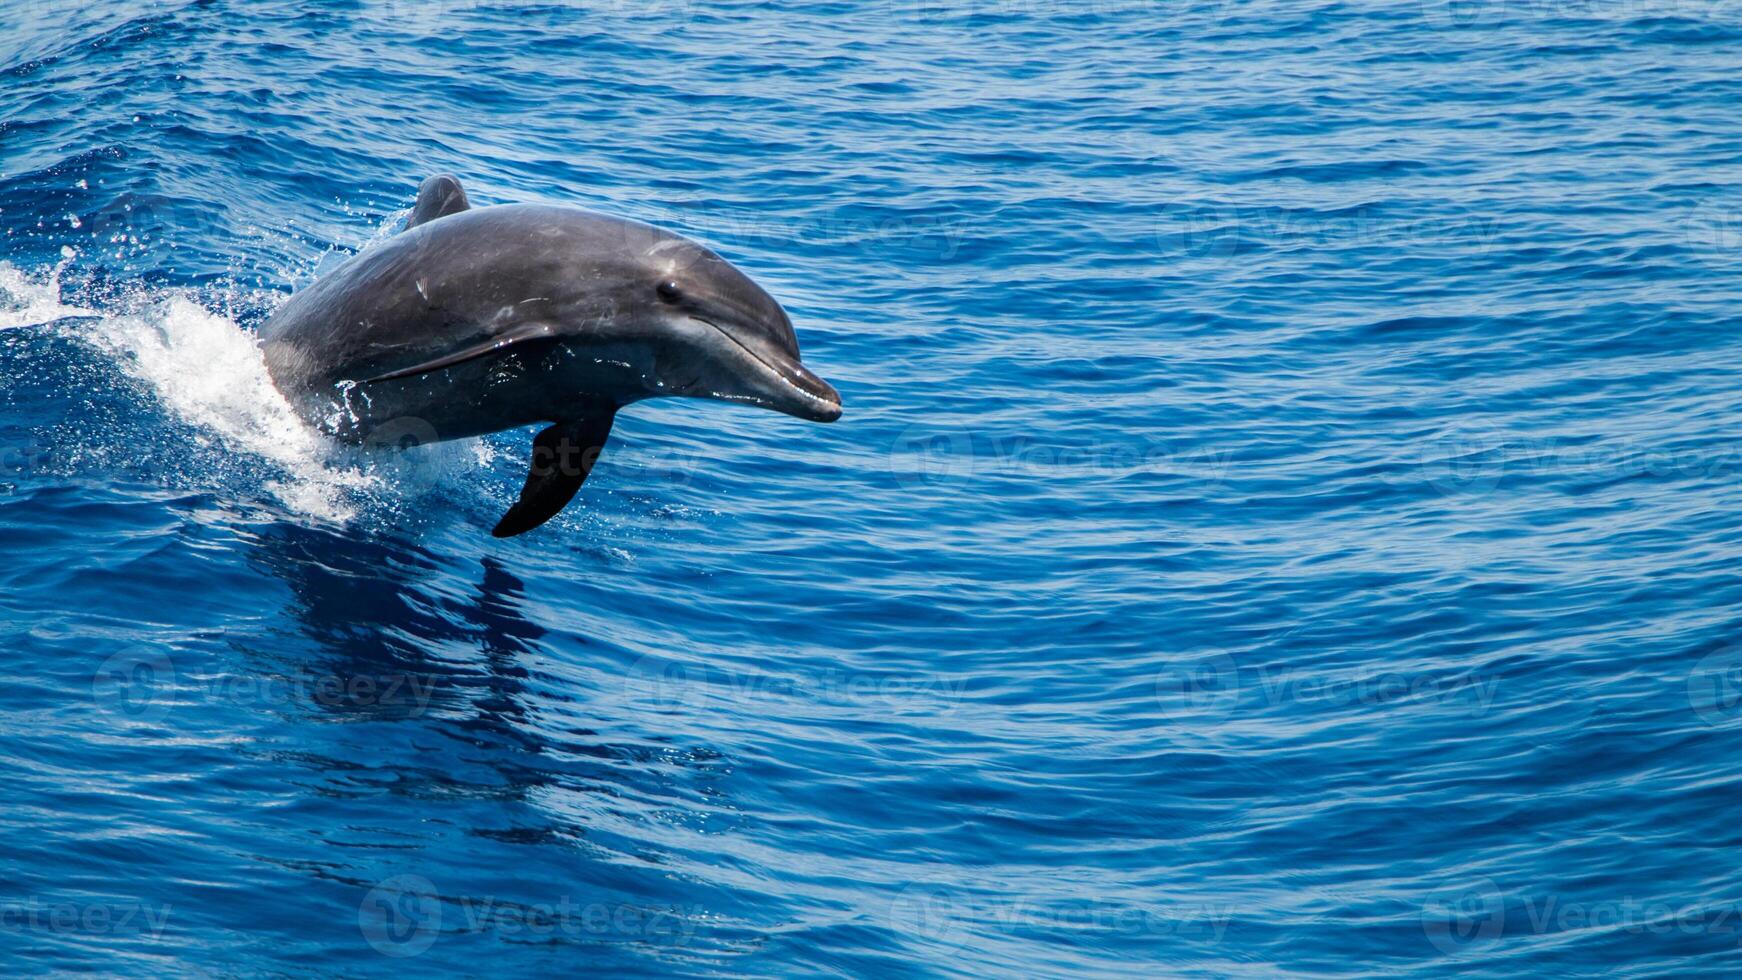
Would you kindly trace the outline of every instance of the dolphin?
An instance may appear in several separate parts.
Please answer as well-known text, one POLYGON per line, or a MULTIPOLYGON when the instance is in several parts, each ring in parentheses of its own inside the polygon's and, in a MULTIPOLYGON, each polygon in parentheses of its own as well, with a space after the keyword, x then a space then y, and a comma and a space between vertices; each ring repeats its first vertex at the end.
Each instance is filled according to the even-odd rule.
POLYGON ((568 206, 509 204, 474 208, 456 177, 442 173, 423 182, 404 232, 348 260, 284 302, 257 332, 266 365, 275 384, 312 424, 343 442, 362 444, 409 434, 414 442, 454 439, 539 424, 521 497, 492 530, 498 538, 517 535, 547 522, 571 501, 604 448, 617 410, 642 399, 666 396, 703 397, 756 405, 812 421, 833 422, 843 413, 838 392, 802 364, 792 322, 778 302, 736 267, 697 242, 649 225, 568 206))

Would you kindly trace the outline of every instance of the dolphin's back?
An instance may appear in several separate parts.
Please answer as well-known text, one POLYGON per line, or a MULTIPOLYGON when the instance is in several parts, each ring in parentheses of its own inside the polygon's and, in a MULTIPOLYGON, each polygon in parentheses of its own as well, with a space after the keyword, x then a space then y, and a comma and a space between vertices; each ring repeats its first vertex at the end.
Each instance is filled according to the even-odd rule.
POLYGON ((670 235, 647 226, 570 207, 518 204, 471 209, 430 220, 352 258, 288 299, 258 331, 266 361, 276 383, 290 394, 326 388, 340 381, 364 379, 433 359, 483 337, 511 329, 515 322, 547 317, 560 304, 569 320, 586 299, 576 291, 613 277, 611 257, 626 248, 644 248, 670 235))

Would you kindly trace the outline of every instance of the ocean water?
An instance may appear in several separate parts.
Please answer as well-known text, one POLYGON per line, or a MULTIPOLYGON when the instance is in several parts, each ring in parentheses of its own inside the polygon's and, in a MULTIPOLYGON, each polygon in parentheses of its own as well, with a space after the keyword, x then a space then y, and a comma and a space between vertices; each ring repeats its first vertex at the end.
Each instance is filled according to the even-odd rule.
POLYGON ((132 975, 1077 976, 1733 975, 1742 968, 1742 481, 1742 7, 1713 0, 866 2, 330 0, 0 1, 0 727, 0 971, 132 975), (841 389, 847 414, 830 427, 709 401, 634 406, 574 506, 543 530, 502 542, 487 533, 519 489, 530 431, 400 453, 333 447, 294 418, 265 376, 251 333, 289 292, 394 231, 424 175, 458 173, 476 202, 562 201, 669 226, 713 245, 783 300, 811 366, 841 389))

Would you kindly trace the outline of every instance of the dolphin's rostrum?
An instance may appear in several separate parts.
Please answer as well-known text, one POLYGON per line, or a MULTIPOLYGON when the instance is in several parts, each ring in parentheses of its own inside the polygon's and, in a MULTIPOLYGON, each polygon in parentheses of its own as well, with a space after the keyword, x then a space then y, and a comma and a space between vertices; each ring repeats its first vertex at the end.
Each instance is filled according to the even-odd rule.
POLYGON ((394 423, 413 418, 437 439, 452 439, 541 423, 521 497, 493 530, 497 536, 517 535, 547 521, 571 501, 606 442, 617 409, 641 399, 663 396, 706 397, 759 405, 809 420, 830 422, 842 414, 837 391, 802 365, 792 323, 778 303, 738 269, 698 243, 652 226, 569 207, 521 204, 472 208, 457 179, 441 174, 425 181, 404 232, 348 261, 287 301, 259 331, 266 363, 275 382, 311 421, 341 440, 360 443, 394 423))

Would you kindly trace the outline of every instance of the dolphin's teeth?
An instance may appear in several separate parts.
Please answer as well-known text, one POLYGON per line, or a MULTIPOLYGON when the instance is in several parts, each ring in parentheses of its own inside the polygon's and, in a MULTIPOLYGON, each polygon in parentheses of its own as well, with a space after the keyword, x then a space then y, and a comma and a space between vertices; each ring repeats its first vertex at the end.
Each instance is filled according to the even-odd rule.
POLYGON ((709 392, 709 397, 721 400, 744 403, 761 406, 770 406, 770 402, 760 396, 722 393, 717 391, 709 392))

